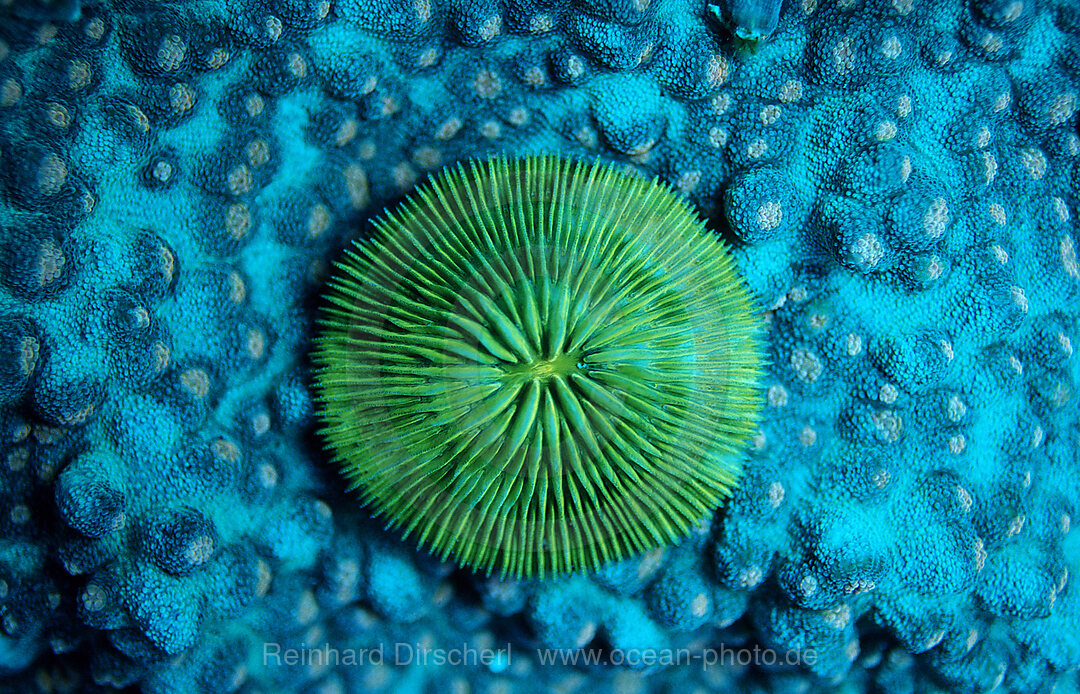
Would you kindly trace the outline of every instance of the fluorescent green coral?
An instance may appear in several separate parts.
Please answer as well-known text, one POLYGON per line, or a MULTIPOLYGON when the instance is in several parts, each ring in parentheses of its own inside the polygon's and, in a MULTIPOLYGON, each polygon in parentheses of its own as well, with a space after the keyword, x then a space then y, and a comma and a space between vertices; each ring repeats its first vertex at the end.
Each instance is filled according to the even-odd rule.
POLYGON ((356 243, 336 269, 316 353, 323 431, 345 473, 372 506, 437 553, 489 572, 538 577, 585 569, 681 538, 727 496, 737 482, 741 447, 755 427, 760 356, 758 321, 730 254, 687 205, 662 185, 605 168, 546 156, 512 160, 496 159, 446 171, 378 223, 375 238, 356 243))

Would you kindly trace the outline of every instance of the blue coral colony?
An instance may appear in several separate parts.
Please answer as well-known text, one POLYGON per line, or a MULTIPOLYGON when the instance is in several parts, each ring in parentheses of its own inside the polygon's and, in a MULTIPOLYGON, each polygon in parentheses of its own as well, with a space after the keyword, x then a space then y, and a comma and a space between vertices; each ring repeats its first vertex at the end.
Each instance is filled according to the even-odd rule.
POLYGON ((1071 525, 1078 509, 1078 236, 1080 9, 1070 0, 726 0, 711 7, 701 0, 247 0, 235 2, 12 2, 0 4, 0 499, 0 672, 10 690, 104 692, 132 686, 147 692, 612 691, 1077 692, 1080 663, 1080 540, 1071 525), (768 321, 765 408, 739 491, 722 512, 681 544, 551 582, 498 581, 441 564, 378 526, 346 495, 313 442, 307 354, 314 308, 329 262, 368 219, 445 164, 478 156, 543 152, 598 157, 664 180, 687 196, 729 240, 768 321), (367 662, 357 667, 267 662, 264 647, 374 649, 380 644, 498 648, 513 643, 513 662, 442 667, 367 662), (816 654, 797 665, 690 667, 624 659, 588 668, 536 655, 599 648, 611 655, 679 648, 697 654, 719 646, 816 654))

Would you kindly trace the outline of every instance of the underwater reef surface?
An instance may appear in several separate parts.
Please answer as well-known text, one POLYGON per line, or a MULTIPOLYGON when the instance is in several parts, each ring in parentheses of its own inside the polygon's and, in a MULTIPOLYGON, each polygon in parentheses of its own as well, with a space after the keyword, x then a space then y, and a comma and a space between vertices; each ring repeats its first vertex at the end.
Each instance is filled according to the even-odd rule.
POLYGON ((0 2, 0 687, 19 692, 530 692, 1080 692, 1080 534, 1070 527, 1080 508, 1079 338, 1080 8, 1070 0, 726 0, 711 8, 700 0, 245 0, 224 2, 0 2), (734 249, 769 329, 764 415, 737 495, 685 542, 584 575, 540 582, 489 579, 435 560, 372 520, 345 486, 315 436, 307 351, 328 265, 384 206, 398 201, 428 173, 467 157, 540 152, 599 157, 668 182, 702 210, 734 249))

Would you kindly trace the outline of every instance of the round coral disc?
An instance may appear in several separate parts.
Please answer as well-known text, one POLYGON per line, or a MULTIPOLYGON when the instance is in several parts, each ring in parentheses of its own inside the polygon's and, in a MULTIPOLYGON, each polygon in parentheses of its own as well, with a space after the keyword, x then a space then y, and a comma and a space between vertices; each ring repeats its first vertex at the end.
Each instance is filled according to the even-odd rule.
POLYGON ((355 242, 335 268, 314 357, 323 433, 344 473, 374 510, 441 556, 489 573, 538 578, 584 569, 678 540, 709 515, 736 485, 744 445, 756 426, 761 355, 759 320, 729 252, 686 203, 665 186, 603 166, 543 156, 493 160, 446 170, 377 222, 373 237, 355 242))

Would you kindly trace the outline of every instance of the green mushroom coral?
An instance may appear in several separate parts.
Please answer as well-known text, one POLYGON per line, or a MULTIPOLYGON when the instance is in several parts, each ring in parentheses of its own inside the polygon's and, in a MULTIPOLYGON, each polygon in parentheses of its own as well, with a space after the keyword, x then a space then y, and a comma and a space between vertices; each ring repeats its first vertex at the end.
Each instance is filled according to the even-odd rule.
POLYGON ((444 171, 376 223, 373 237, 353 243, 333 273, 314 357, 323 434, 343 472, 373 510, 440 556, 488 573, 539 578, 590 568, 682 538, 731 493, 738 480, 743 447, 757 425, 761 355, 760 321, 729 252, 684 202, 662 184, 622 173, 609 166, 540 156, 475 162, 444 171))

